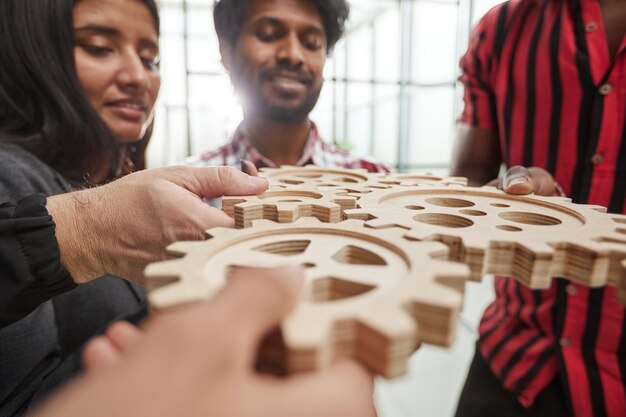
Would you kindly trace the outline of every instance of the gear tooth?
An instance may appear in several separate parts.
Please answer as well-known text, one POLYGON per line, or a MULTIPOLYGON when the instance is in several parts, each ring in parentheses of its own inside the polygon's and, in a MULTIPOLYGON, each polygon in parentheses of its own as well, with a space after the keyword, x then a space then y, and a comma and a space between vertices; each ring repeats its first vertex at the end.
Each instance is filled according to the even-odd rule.
POLYGON ((420 339, 424 342, 442 346, 450 346, 454 341, 457 318, 461 308, 463 300, 462 296, 458 291, 436 283, 423 283, 419 287, 415 287, 410 293, 408 302, 405 303, 405 307, 418 322, 420 339))
POLYGON ((401 222, 395 221, 389 219, 381 218, 376 218, 369 221, 368 219, 366 223, 368 227, 373 229, 377 229, 396 228, 394 227, 402 228, 406 230, 410 230, 410 226, 406 225, 401 222))
POLYGON ((406 233, 406 237, 413 240, 420 241, 427 241, 430 236, 432 236, 432 235, 431 231, 420 228, 412 228, 406 233))
POLYGON ((144 276, 148 278, 167 277, 179 277, 182 269, 182 261, 179 259, 170 260, 162 261, 154 263, 147 265, 144 271, 144 276))
POLYGON ((602 285, 606 285, 608 276, 609 252, 600 242, 579 240, 571 242, 561 242, 554 245, 555 249, 551 270, 551 273, 557 276, 564 276, 572 280, 591 287, 602 285))
POLYGON ((469 266, 461 263, 441 262, 437 262, 433 264, 435 271, 434 273, 435 281, 454 290, 459 292, 460 294, 464 294, 466 282, 471 278, 472 274, 469 266))
POLYGON ((388 305, 378 304, 358 317, 358 339, 356 356, 377 373, 388 378, 396 377, 405 374, 408 358, 418 346, 419 340, 418 327, 415 320, 408 312, 398 308, 398 305, 389 303, 388 305))
POLYGON ((315 314, 315 320, 309 319, 314 316, 310 305, 302 303, 281 323, 281 329, 284 341, 289 348, 287 354, 287 367, 290 372, 300 372, 327 368, 333 360, 333 346, 336 342, 337 336, 333 330, 332 324, 325 315, 315 314), (307 323, 306 332, 302 331, 302 323, 307 323))
MULTIPOLYGON (((619 225, 626 225, 626 215, 616 215, 612 214, 611 217, 613 221, 619 225)), ((624 232, 625 234, 626 232, 626 231, 624 232)))
POLYGON ((502 275, 514 277, 527 286, 534 289, 548 289, 550 285, 551 274, 550 270, 554 249, 543 242, 533 241, 528 241, 520 242, 512 240, 501 240, 490 242, 485 258, 484 267, 484 273, 502 275))

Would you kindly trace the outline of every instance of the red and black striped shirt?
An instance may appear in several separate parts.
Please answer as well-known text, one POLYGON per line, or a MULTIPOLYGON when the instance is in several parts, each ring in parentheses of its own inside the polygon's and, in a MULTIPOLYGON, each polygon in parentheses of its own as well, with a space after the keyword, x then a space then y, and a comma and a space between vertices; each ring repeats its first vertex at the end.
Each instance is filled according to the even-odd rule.
MULTIPOLYGON (((465 108, 460 121, 471 126, 498 130, 503 160, 508 165, 540 166, 551 172, 575 202, 601 205, 616 213, 626 213, 626 37, 615 57, 610 56, 604 29, 600 4, 594 0, 511 0, 494 8, 477 24, 467 54, 461 60, 465 90, 465 108)), ((558 279, 548 291, 532 291, 511 280, 496 277, 496 299, 486 311, 480 324, 479 351, 506 388, 515 393, 522 404, 529 407, 541 391, 558 375, 564 385, 572 416, 626 416, 626 327, 625 308, 615 300, 615 288, 590 288, 558 279)))

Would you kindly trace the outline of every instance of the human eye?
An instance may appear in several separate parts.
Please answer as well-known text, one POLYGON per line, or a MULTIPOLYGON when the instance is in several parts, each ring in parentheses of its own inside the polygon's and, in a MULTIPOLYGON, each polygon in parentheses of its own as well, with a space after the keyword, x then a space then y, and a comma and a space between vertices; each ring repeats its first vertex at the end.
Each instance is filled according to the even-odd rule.
POLYGON ((80 46, 84 51, 93 56, 99 57, 101 56, 105 56, 113 52, 113 49, 108 47, 91 44, 85 43, 87 44, 81 44, 80 46))
POLYGON ((318 34, 309 34, 305 36, 303 43, 306 48, 314 51, 318 50, 322 48, 324 43, 324 40, 322 36, 318 34))
POLYGON ((255 30, 255 35, 260 41, 265 42, 272 42, 277 40, 281 37, 281 33, 279 29, 273 25, 262 25, 255 30))
POLYGON ((143 55, 145 56, 141 56, 141 60, 144 66, 149 69, 156 71, 159 69, 160 63, 160 56, 158 55, 143 55))

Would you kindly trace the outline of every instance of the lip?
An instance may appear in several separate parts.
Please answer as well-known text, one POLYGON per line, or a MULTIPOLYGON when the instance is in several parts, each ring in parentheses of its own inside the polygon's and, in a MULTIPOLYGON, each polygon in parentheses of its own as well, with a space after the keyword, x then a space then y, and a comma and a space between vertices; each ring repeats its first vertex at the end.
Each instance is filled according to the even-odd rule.
POLYGON ((146 114, 148 111, 148 107, 143 100, 130 98, 126 99, 121 99, 108 102, 104 105, 121 118, 133 122, 140 122, 144 119, 146 114))
POLYGON ((267 78, 267 82, 278 92, 282 95, 291 96, 305 93, 310 83, 302 77, 292 74, 275 74, 267 78))

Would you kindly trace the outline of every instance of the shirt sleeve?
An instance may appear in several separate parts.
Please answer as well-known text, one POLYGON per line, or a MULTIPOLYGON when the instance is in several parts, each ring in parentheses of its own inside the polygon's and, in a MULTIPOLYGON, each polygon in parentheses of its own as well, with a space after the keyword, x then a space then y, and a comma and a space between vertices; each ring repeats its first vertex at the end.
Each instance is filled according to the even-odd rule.
POLYGON ((468 48, 460 63, 461 73, 460 80, 464 87, 464 108, 458 122, 475 127, 489 129, 497 129, 497 115, 495 99, 495 91, 492 80, 496 65, 495 52, 496 48, 495 41, 496 22, 497 10, 493 9, 481 19, 472 32, 468 48))
POLYGON ((0 329, 28 315, 42 303, 57 295, 77 287, 71 276, 61 263, 59 250, 55 234, 55 225, 46 208, 46 197, 42 194, 36 194, 25 198, 17 203, 7 202, 0 204, 0 329))

